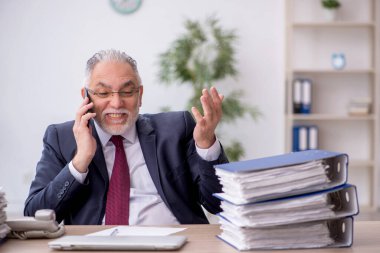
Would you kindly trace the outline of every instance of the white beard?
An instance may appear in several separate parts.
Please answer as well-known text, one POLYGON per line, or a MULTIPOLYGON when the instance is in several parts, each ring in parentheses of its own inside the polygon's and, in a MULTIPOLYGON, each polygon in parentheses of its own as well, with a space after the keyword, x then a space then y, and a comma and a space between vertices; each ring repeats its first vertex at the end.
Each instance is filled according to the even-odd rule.
POLYGON ((132 127, 136 122, 138 118, 139 111, 139 107, 137 107, 134 113, 131 112, 125 109, 117 110, 106 110, 102 112, 101 122, 98 122, 98 125, 106 132, 112 135, 121 135, 123 134, 132 128, 132 127), (107 113, 125 113, 128 115, 127 120, 125 124, 119 125, 110 125, 106 123, 105 118, 107 113))

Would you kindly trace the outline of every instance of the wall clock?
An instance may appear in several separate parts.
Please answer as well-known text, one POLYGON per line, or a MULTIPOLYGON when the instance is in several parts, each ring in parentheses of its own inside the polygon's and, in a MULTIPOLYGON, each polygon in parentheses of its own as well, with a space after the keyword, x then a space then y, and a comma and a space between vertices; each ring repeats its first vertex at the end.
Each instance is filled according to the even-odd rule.
POLYGON ((130 14, 136 11, 141 6, 142 0, 110 0, 110 3, 113 9, 119 13, 122 14, 130 14))

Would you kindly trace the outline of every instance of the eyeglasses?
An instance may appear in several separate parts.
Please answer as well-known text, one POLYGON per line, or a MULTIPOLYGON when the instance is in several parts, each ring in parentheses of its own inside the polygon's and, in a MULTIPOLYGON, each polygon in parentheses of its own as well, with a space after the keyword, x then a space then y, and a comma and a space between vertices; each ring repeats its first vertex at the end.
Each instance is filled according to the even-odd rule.
POLYGON ((140 90, 139 87, 128 90, 123 91, 105 91, 99 92, 86 88, 85 89, 91 94, 103 99, 108 98, 112 96, 116 93, 122 98, 127 98, 131 97, 140 90))

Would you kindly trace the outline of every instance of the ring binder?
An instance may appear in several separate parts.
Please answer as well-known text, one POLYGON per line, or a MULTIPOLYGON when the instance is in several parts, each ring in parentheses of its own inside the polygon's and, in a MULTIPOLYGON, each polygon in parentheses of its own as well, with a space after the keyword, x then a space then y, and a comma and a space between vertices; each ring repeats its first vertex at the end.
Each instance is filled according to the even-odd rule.
POLYGON ((213 195, 221 200, 222 212, 218 214, 222 232, 218 237, 239 250, 262 249, 278 249, 336 247, 348 247, 352 245, 353 216, 359 214, 358 200, 355 186, 347 184, 348 158, 347 154, 322 150, 309 150, 226 164, 214 165, 216 174, 219 178, 223 192, 213 195))

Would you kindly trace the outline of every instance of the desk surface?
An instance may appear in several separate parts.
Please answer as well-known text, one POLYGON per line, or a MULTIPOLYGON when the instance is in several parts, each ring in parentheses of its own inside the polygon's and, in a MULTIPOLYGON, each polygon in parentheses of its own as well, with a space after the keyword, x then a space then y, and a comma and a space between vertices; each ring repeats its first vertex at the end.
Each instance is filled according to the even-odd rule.
MULTIPOLYGON (((181 225, 176 227, 186 227, 187 229, 179 233, 188 236, 188 241, 183 248, 181 248, 180 252, 219 252, 223 253, 232 252, 239 252, 214 236, 220 233, 219 225, 181 225)), ((351 248, 331 249, 315 249, 307 250, 307 253, 340 252, 358 252, 362 253, 373 252, 380 252, 380 221, 355 221, 354 228, 354 243, 351 248)), ((65 252, 63 251, 56 251, 49 249, 46 242, 50 241, 46 239, 42 240, 38 239, 30 240, 22 240, 10 239, 0 245, 0 253, 24 253, 65 252)), ((106 229, 113 226, 66 226, 66 235, 81 235, 106 229)), ((294 252, 299 253, 304 251, 297 250, 275 251, 276 252, 283 252, 289 253, 294 252)), ((268 253, 273 251, 252 251, 257 253, 262 252, 268 253)))

